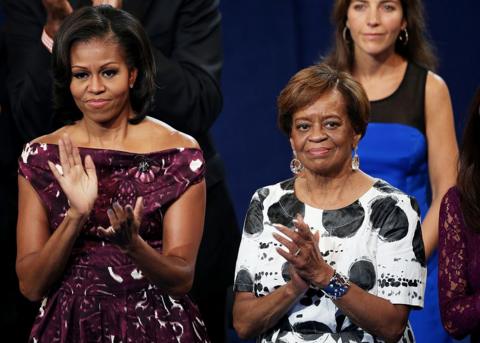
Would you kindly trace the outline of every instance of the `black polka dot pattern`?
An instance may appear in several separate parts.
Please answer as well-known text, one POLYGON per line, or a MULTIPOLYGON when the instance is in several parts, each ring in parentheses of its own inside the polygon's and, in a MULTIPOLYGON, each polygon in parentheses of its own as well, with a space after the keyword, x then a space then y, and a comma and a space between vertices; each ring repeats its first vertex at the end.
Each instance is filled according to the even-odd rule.
POLYGON ((287 193, 282 196, 279 201, 271 205, 268 209, 267 214, 270 222, 284 225, 288 227, 293 227, 292 221, 298 213, 303 216, 305 212, 305 205, 298 200, 293 193, 287 193))
POLYGON ((423 240, 422 237, 422 233, 420 221, 418 221, 416 227, 412 245, 416 260, 423 266, 425 267, 426 265, 426 259, 423 240))
POLYGON ((260 235, 264 228, 263 223, 263 206, 262 202, 256 199, 252 199, 246 215, 244 226, 244 233, 251 235, 260 235))
POLYGON ((407 235, 408 231, 408 219, 405 213, 401 208, 397 206, 397 200, 392 197, 380 197, 373 202, 371 207, 372 211, 371 216, 372 229, 379 230, 379 235, 382 240, 389 242, 399 241, 407 235))
POLYGON ((348 277, 350 281, 354 283, 362 289, 367 291, 372 289, 375 285, 376 281, 376 277, 375 268, 372 262, 368 260, 358 260, 351 265, 348 273, 348 277))
POLYGON ((322 223, 326 230, 330 235, 341 238, 352 237, 358 230, 361 226, 365 218, 365 212, 360 203, 357 200, 356 202, 347 207, 337 210, 325 210, 323 213, 322 223))
POLYGON ((235 279, 234 291, 249 292, 253 292, 253 281, 249 273, 246 269, 241 269, 241 270, 237 272, 235 279))

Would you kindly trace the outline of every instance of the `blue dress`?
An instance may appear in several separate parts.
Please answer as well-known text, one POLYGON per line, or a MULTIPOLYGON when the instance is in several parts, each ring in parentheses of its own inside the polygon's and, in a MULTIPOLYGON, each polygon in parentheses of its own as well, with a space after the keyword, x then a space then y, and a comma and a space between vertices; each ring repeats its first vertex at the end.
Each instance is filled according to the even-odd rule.
MULTIPOLYGON (((397 90, 389 96, 383 99, 371 102, 372 112, 366 134, 360 142, 358 152, 362 170, 371 176, 383 179, 404 192, 415 197, 420 207, 422 220, 425 216, 431 203, 431 193, 428 170, 427 138, 426 140, 424 105, 426 79, 428 71, 413 63, 409 63, 402 81, 397 90)), ((447 335, 443 328, 440 317, 437 282, 438 276, 438 260, 436 251, 429 259, 427 268, 428 274, 423 310, 414 310, 410 312, 410 319, 417 342, 432 342, 439 343, 456 341, 447 335)))

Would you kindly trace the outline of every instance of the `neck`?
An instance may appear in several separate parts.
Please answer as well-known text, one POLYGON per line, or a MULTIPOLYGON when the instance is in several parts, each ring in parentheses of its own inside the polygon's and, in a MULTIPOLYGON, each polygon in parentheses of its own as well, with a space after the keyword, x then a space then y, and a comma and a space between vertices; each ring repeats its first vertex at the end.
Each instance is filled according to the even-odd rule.
POLYGON ((352 75, 358 80, 376 78, 391 74, 392 70, 398 68, 404 61, 403 57, 402 57, 393 51, 384 53, 377 55, 371 55, 361 52, 356 51, 352 70, 351 71, 352 75))
POLYGON ((84 137, 86 146, 110 149, 117 149, 123 145, 128 134, 129 129, 128 116, 119 116, 111 121, 103 123, 96 122, 84 117, 79 123, 79 124, 84 130, 86 136, 84 137))
POLYGON ((327 209, 330 208, 336 208, 340 206, 348 204, 350 202, 353 178, 357 172, 352 171, 350 167, 346 168, 340 173, 334 176, 324 176, 308 172, 306 172, 299 185, 300 191, 307 203, 309 203, 316 207, 327 209))

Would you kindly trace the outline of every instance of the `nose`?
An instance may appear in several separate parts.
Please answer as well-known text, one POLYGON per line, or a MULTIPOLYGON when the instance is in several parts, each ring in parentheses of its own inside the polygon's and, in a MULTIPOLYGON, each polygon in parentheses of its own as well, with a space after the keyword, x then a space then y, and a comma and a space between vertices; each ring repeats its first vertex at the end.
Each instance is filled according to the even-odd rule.
POLYGON ((327 137, 327 135, 324 129, 321 124, 322 123, 315 123, 312 128, 311 133, 309 137, 309 140, 313 142, 320 142, 326 139, 327 137))
POLYGON ((88 86, 88 91, 92 93, 97 94, 103 92, 105 89, 105 87, 102 80, 100 76, 96 75, 94 75, 90 78, 88 86))
POLYGON ((370 27, 377 26, 379 23, 379 14, 380 16, 378 9, 374 7, 372 7, 368 10, 367 17, 367 25, 372 26, 370 27))

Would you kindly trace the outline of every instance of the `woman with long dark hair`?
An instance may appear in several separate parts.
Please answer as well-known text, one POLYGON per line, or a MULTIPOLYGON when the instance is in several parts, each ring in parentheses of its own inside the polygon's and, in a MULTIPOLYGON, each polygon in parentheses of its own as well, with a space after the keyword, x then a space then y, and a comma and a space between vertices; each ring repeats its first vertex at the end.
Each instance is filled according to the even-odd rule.
POLYGON ((444 81, 434 73, 437 61, 426 31, 421 0, 335 0, 332 18, 335 25, 335 43, 326 61, 339 69, 350 72, 365 89, 371 105, 371 116, 367 133, 357 149, 363 170, 373 176, 382 178, 406 193, 415 197, 419 203, 422 220, 422 233, 428 265, 428 277, 425 306, 422 311, 412 311, 410 318, 419 342, 443 342, 450 339, 441 328, 437 289, 437 261, 436 248, 438 240, 438 216, 441 198, 449 188, 455 184, 458 152, 455 133, 453 112, 448 89, 444 81))
POLYGON ((480 254, 478 248, 480 244, 480 101, 480 87, 476 93, 471 108, 467 124, 464 131, 463 140, 460 151, 460 159, 457 185, 449 190, 444 197, 441 204, 439 227, 439 287, 440 305, 443 325, 449 334, 456 338, 462 338, 470 334, 472 343, 480 342, 480 254))

